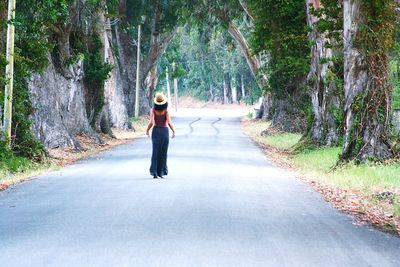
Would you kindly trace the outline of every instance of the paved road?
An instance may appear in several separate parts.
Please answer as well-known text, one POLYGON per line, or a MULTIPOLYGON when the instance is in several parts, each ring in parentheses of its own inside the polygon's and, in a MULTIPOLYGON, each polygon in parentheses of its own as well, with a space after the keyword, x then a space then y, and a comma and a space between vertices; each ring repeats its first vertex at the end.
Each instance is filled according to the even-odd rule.
POLYGON ((218 111, 211 116, 183 117, 175 119, 180 135, 171 142, 169 163, 170 174, 166 180, 152 180, 148 173, 150 150, 150 140, 144 138, 83 161, 59 171, 16 186, 0 194, 0 266, 184 266, 400 266, 400 239, 364 226, 354 226, 350 217, 334 210, 306 185, 268 163, 261 152, 241 131, 238 118, 222 116, 218 111))

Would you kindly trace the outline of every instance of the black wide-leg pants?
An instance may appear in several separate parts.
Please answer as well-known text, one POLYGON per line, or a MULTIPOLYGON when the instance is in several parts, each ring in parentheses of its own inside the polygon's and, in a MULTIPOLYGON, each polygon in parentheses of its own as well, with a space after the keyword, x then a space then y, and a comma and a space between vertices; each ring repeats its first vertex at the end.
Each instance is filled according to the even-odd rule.
POLYGON ((169 131, 167 127, 162 127, 154 126, 152 133, 152 154, 150 170, 150 174, 153 176, 164 176, 168 174, 167 161, 167 155, 169 143, 169 131))

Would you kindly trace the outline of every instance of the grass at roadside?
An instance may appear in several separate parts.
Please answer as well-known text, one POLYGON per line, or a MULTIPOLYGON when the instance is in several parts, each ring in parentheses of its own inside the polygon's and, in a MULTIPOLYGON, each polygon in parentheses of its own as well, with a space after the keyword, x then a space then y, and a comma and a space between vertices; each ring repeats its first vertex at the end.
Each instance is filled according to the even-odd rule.
POLYGON ((352 163, 342 166, 336 166, 341 148, 337 147, 298 151, 294 152, 290 149, 302 138, 300 134, 277 133, 270 135, 261 135, 263 131, 269 127, 269 122, 254 120, 244 119, 243 123, 244 131, 255 141, 263 147, 266 154, 279 165, 291 169, 300 177, 312 184, 315 189, 323 194, 328 201, 332 202, 338 208, 360 216, 363 220, 387 230, 400 234, 400 163, 384 164, 370 163, 358 165, 352 163))
POLYGON ((50 149, 48 153, 52 156, 44 161, 46 162, 39 163, 23 157, 19 157, 10 153, 0 160, 0 190, 4 189, 11 185, 28 179, 31 177, 59 169, 63 166, 70 164, 78 160, 122 144, 139 137, 144 136, 148 120, 148 117, 145 116, 138 119, 132 119, 132 123, 134 130, 129 130, 113 129, 114 139, 107 135, 100 135, 104 143, 100 145, 90 138, 84 135, 77 135, 76 137, 82 146, 84 150, 78 151, 69 148, 63 149, 50 149))

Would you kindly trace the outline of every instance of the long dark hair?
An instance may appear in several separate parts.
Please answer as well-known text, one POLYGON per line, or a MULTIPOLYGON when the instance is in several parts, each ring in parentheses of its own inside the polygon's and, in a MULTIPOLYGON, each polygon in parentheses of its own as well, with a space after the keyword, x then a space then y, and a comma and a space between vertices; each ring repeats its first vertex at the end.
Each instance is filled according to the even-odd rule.
POLYGON ((167 109, 168 105, 168 102, 167 102, 164 104, 160 105, 154 104, 154 110, 158 111, 162 111, 166 109, 167 109))

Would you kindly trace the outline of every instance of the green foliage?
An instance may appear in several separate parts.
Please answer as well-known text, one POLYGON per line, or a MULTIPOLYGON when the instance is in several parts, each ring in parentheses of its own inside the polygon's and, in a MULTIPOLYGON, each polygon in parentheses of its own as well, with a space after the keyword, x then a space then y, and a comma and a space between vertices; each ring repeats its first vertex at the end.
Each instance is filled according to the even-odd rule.
MULTIPOLYGON (((67 1, 41 1, 27 0, 18 2, 18 9, 16 13, 16 18, 14 23, 16 27, 15 54, 13 109, 12 140, 12 152, 16 155, 37 160, 43 160, 45 154, 45 150, 42 144, 35 138, 31 132, 31 124, 29 117, 33 110, 29 97, 27 82, 32 72, 40 72, 48 65, 47 57, 48 53, 54 46, 51 40, 50 33, 47 26, 65 20, 68 8, 67 1)), ((0 73, 5 73, 5 61, 4 54, 0 53, 0 73)), ((4 20, 0 22, 1 27, 0 30, 1 34, 5 34, 7 24, 4 20)), ((4 99, 3 89, 0 92, 0 103, 3 103, 4 99)), ((0 87, 4 89, 5 79, 0 79, 0 87)), ((0 47, 4 48, 5 44, 0 42, 0 47)), ((11 152, 5 153, 9 157, 11 152)))
POLYGON ((153 21, 157 15, 159 19, 155 26, 158 35, 171 32, 179 25, 183 24, 184 22, 180 20, 179 14, 181 7, 181 0, 164 0, 154 1, 132 0, 126 0, 126 13, 123 22, 124 22, 123 26, 127 32, 131 35, 133 39, 137 40, 137 25, 142 23, 142 51, 145 55, 149 51, 150 47, 151 34, 153 25, 153 21), (142 22, 143 16, 145 20, 142 22))
MULTIPOLYGON (((48 54, 53 51, 56 42, 53 35, 53 28, 71 23, 69 11, 70 0, 45 0, 41 1, 29 0, 25 0, 18 3, 15 22, 16 30, 15 64, 14 85, 13 113, 12 138, 12 151, 16 155, 36 160, 43 160, 46 152, 42 144, 36 140, 31 131, 31 122, 28 120, 34 108, 31 104, 29 95, 27 82, 33 72, 40 72, 44 70, 48 63, 48 54)), ((93 102, 97 109, 103 104, 103 83, 111 69, 111 66, 102 62, 101 51, 102 45, 99 37, 93 35, 88 38, 92 42, 86 42, 86 37, 75 32, 71 36, 74 44, 72 57, 65 62, 66 65, 75 63, 80 59, 84 59, 85 63, 86 73, 85 80, 94 97, 93 102)), ((97 9, 101 7, 100 0, 87 1, 87 8, 93 12, 97 9)), ((6 65, 4 54, 0 53, 0 72, 4 74, 6 65)), ((7 25, 4 17, 0 24, 0 33, 4 35, 7 25)), ((4 89, 5 81, 3 77, 0 80, 0 87, 4 89)), ((3 103, 4 99, 3 89, 0 92, 0 102, 3 103)), ((0 40, 0 48, 5 49, 4 40, 0 40)))
POLYGON ((391 70, 392 82, 394 87, 393 92, 393 96, 392 107, 395 109, 400 109, 400 60, 398 59, 393 59, 391 63, 391 70))
POLYGON ((283 0, 276 1, 270 0, 258 0, 252 2, 251 6, 254 11, 254 30, 251 43, 254 53, 259 53, 267 50, 270 56, 267 72, 269 73, 269 82, 268 87, 277 97, 284 97, 291 94, 296 90, 300 90, 299 85, 304 79, 309 69, 310 55, 310 48, 307 34, 306 15, 305 5, 303 1, 289 0, 291 1, 283 0))
MULTIPOLYGON (((393 92, 393 108, 398 109, 400 109, 400 27, 396 27, 395 38, 395 42, 394 49, 392 49, 391 54, 391 65, 390 69, 391 73, 391 78, 394 89, 393 92)), ((400 25, 400 19, 399 19, 397 24, 400 25)))
POLYGON ((110 17, 117 17, 118 15, 119 0, 106 0, 107 12, 108 12, 107 16, 110 17))
POLYGON ((199 26, 215 26, 218 24, 223 27, 227 28, 230 21, 243 16, 243 11, 238 0, 233 0, 218 1, 212 0, 193 0, 191 1, 181 1, 181 6, 179 15, 184 19, 182 20, 189 21, 192 25, 199 26))
POLYGON ((393 108, 396 109, 400 109, 400 83, 399 83, 394 87, 393 100, 393 108))

